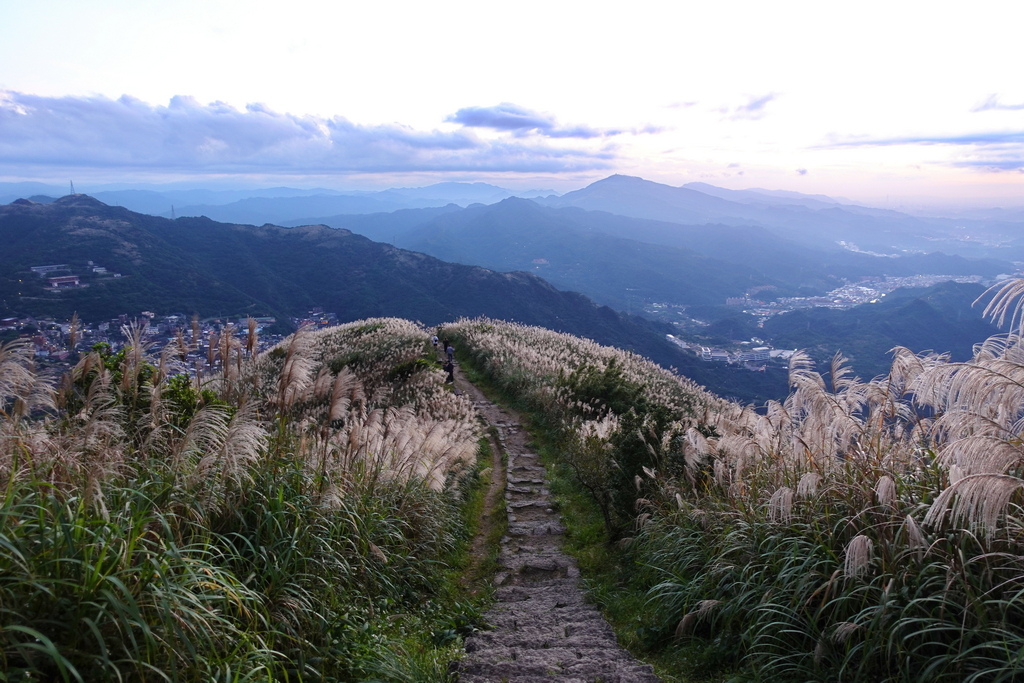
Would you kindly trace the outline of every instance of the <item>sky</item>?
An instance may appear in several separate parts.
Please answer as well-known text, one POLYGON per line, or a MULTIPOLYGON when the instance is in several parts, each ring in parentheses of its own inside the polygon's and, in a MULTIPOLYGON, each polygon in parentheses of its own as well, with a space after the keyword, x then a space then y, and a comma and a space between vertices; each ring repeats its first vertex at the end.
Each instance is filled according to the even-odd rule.
POLYGON ((1024 205, 1024 79, 1020 72, 1019 5, 1015 2, 765 0, 586 2, 567 0, 488 2, 185 0, 0 0, 0 181, 74 182, 79 190, 103 183, 168 183, 373 189, 448 181, 483 181, 514 189, 572 190, 617 172, 673 185, 699 181, 734 189, 759 188, 829 195, 891 208, 929 204, 1024 205))

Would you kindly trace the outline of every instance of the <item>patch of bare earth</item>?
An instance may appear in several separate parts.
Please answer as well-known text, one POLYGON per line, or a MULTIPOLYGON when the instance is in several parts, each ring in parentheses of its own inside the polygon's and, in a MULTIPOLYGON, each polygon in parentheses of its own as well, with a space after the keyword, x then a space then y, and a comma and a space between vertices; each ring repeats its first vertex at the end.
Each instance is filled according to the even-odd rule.
MULTIPOLYGON (((459 683, 505 682, 520 683, 555 681, 566 683, 658 683, 651 667, 639 662, 617 644, 614 632, 597 609, 586 602, 575 561, 561 550, 565 530, 546 484, 545 470, 538 456, 529 450, 529 434, 523 429, 519 416, 491 402, 456 369, 456 387, 471 397, 483 419, 498 432, 497 443, 491 443, 495 465, 484 513, 499 505, 503 488, 508 521, 495 578, 495 605, 483 616, 489 628, 466 639, 466 656, 456 665, 459 683), (501 468, 502 453, 507 454, 507 471, 501 468)), ((486 552, 486 537, 479 534, 473 547, 476 554, 486 552)))

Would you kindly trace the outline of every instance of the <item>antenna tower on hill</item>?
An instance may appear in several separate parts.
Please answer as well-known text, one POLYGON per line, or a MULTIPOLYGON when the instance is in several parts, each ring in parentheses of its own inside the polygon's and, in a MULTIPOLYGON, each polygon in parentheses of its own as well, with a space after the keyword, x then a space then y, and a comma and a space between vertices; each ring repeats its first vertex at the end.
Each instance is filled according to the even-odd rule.
POLYGON ((75 194, 75 190, 74 188, 73 181, 69 181, 70 185, 70 194, 73 195, 75 194))

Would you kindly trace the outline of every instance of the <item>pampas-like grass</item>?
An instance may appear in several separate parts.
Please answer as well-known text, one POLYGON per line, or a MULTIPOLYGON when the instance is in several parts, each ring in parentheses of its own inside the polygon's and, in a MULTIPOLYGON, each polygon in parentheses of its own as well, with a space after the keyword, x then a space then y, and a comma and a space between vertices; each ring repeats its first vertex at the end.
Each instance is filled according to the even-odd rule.
POLYGON ((1008 326, 1024 336, 1024 308, 1021 303, 1024 299, 1024 279, 1009 279, 992 286, 976 299, 974 303, 976 305, 988 297, 992 296, 983 312, 984 316, 993 318, 999 327, 1008 326))
POLYGON ((792 512, 794 496, 793 490, 784 486, 775 491, 772 495, 769 501, 769 507, 768 518, 775 522, 784 523, 789 522, 792 516, 792 512))
POLYGON ((887 475, 883 475, 878 479, 874 490, 877 503, 883 507, 890 507, 895 505, 897 497, 896 485, 892 478, 887 475))
POLYGON ((909 548, 916 551, 921 551, 927 549, 929 544, 925 535, 912 515, 908 514, 904 520, 903 527, 906 537, 906 543, 909 548))
POLYGON ((284 361, 277 382, 277 396, 276 401, 279 412, 285 414, 304 396, 312 381, 311 373, 314 367, 314 362, 309 356, 309 332, 306 328, 302 328, 292 335, 286 347, 284 361))
POLYGON ((807 499, 811 498, 817 494, 819 485, 822 480, 822 475, 814 471, 809 471, 802 474, 798 483, 796 491, 797 498, 803 499, 807 499))
POLYGON ((846 545, 843 570, 846 577, 858 577, 867 573, 874 555, 874 544, 870 538, 862 534, 858 534, 846 545))
POLYGON ((36 410, 52 410, 55 406, 56 394, 51 385, 40 380, 34 371, 32 360, 32 348, 29 340, 17 339, 0 345, 0 419, 8 418, 16 420, 26 417, 36 410))
POLYGON ((1017 477, 999 474, 975 474, 965 476, 953 483, 938 496, 930 507, 924 521, 926 526, 935 527, 942 526, 948 510, 952 522, 964 525, 973 530, 979 530, 991 538, 998 530, 1000 517, 1004 515, 1011 500, 1016 492, 1024 487, 1024 480, 1017 477))

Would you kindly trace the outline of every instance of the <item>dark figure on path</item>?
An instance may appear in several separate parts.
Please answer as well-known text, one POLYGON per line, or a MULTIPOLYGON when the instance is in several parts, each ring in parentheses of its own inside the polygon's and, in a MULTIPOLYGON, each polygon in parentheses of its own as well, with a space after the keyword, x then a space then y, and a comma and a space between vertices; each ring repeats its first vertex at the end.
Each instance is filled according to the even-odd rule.
POLYGON ((454 363, 450 360, 445 363, 443 367, 447 374, 446 383, 450 384, 454 384, 454 363))

